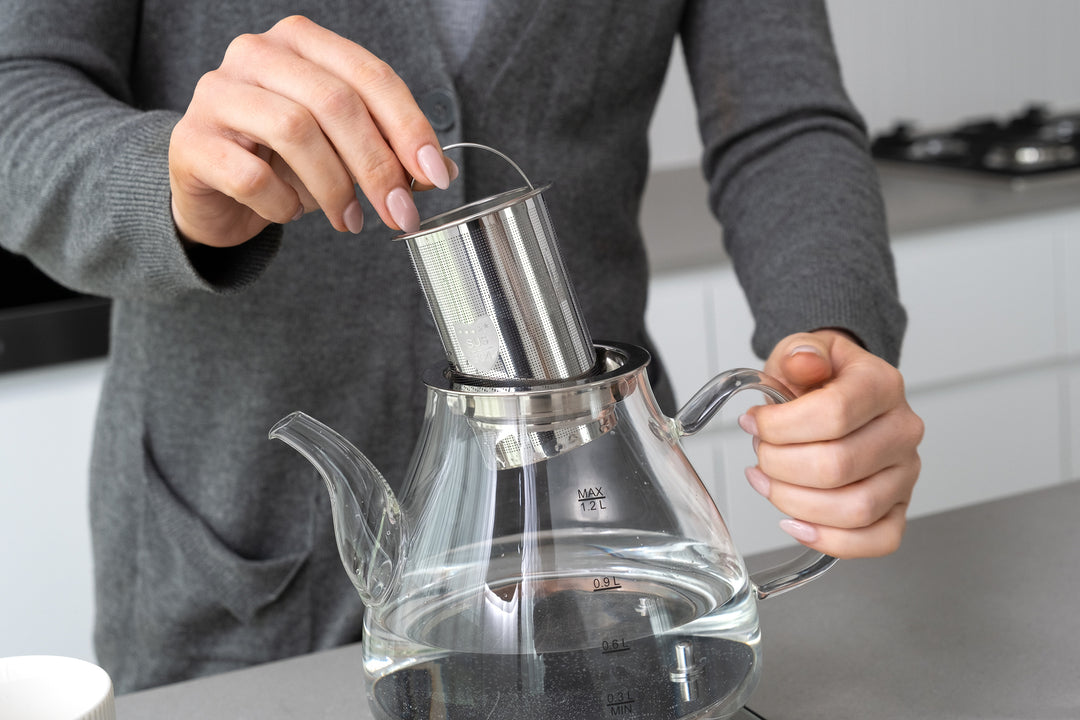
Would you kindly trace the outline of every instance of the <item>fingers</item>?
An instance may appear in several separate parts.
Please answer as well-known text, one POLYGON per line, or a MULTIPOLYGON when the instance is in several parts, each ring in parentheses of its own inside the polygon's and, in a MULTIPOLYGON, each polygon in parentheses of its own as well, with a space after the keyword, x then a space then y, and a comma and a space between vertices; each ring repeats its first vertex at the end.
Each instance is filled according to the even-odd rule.
POLYGON ((820 362, 829 366, 832 375, 821 387, 803 392, 795 402, 755 407, 747 412, 755 427, 755 434, 767 441, 779 444, 812 442, 816 440, 842 438, 904 400, 904 384, 900 372, 883 360, 867 352, 851 341, 838 337, 829 347, 829 358, 820 362))
MULTIPOLYGON (((459 168, 453 160, 444 155, 442 159, 449 177, 449 182, 456 180, 460 172, 459 168)), ((433 189, 437 186, 415 179, 411 185, 414 192, 428 191, 433 189)))
POLYGON ((823 439, 797 443, 774 443, 764 440, 764 435, 756 435, 756 447, 759 463, 771 477, 787 482, 825 489, 842 487, 872 475, 887 467, 906 461, 911 451, 921 439, 923 430, 921 423, 905 402, 846 434, 838 438, 830 437, 831 433, 821 433, 823 439))
POLYGON ((747 478, 753 488, 768 499, 786 515, 819 525, 846 530, 855 530, 873 525, 886 516, 895 506, 909 504, 918 468, 906 463, 890 467, 870 477, 833 490, 825 490, 779 481, 766 475, 759 466, 746 469, 747 478))
POLYGON ((879 521, 869 526, 855 529, 843 530, 792 519, 784 520, 779 523, 783 529, 802 544, 825 554, 844 559, 879 557, 895 552, 900 546, 906 527, 906 505, 896 505, 879 521))
POLYGON ((799 333, 786 337, 771 353, 764 371, 780 380, 798 394, 825 381, 832 375, 831 354, 831 337, 824 333, 799 333))
MULTIPOLYGON (((170 148, 170 175, 181 232, 198 242, 233 244, 238 230, 226 238, 214 234, 237 224, 240 207, 266 222, 283 222, 318 207, 338 231, 359 232, 363 220, 355 190, 358 185, 388 228, 413 231, 420 223, 410 188, 410 177, 424 186, 448 187, 453 167, 442 154, 437 136, 404 83, 388 65, 363 48, 301 17, 284 19, 263 35, 243 35, 231 43, 220 68, 202 77, 186 114, 177 125, 170 148)), ((258 226, 258 221, 245 218, 242 227, 258 226)))
MULTIPOLYGON (((259 145, 270 148, 281 157, 338 231, 349 230, 343 217, 350 204, 356 202, 352 176, 308 109, 275 92, 211 73, 201 81, 199 91, 215 96, 229 95, 231 102, 217 104, 206 112, 203 119, 215 127, 226 127, 259 145)), ((281 188, 289 186, 268 163, 261 174, 251 173, 258 182, 242 183, 219 182, 217 187, 234 199, 250 207, 269 219, 261 210, 278 199, 281 188)), ((280 222, 281 215, 292 217, 301 199, 294 190, 290 206, 279 209, 274 220, 280 222)), ((230 157, 236 159, 235 151, 230 157)))
POLYGON ((170 145, 170 182, 173 218, 182 237, 189 241, 222 247, 238 245, 253 237, 271 222, 286 223, 302 214, 301 202, 293 188, 269 168, 262 156, 270 154, 257 149, 249 150, 228 139, 214 133, 202 134, 192 129, 189 124, 180 123, 174 128, 170 145))
MULTIPOLYGON (((387 163, 403 166, 406 173, 445 190, 449 182, 448 168, 443 161, 437 136, 413 98, 410 90, 390 66, 363 48, 304 18, 297 16, 282 21, 267 34, 276 37, 279 33, 285 42, 301 57, 341 78, 347 86, 357 91, 379 135, 367 137, 373 144, 362 152, 369 167, 377 168, 387 163)), ((349 94, 333 82, 328 89, 328 115, 332 117, 336 109, 345 110, 345 119, 350 118, 354 109, 349 94)), ((356 143, 356 138, 345 138, 351 143, 356 143)))
MULTIPOLYGON (((363 48, 301 17, 283 20, 264 35, 248 35, 235 39, 226 55, 222 68, 238 79, 292 102, 267 107, 278 119, 267 123, 256 115, 254 124, 263 127, 261 141, 276 150, 299 176, 337 230, 348 230, 344 221, 345 210, 354 202, 351 179, 356 181, 386 225, 399 230, 415 230, 419 220, 409 189, 408 176, 418 177, 444 189, 450 181, 436 135, 404 83, 388 65, 363 48), (338 166, 332 174, 321 179, 317 175, 333 165, 338 166), (341 177, 349 178, 348 188, 340 185, 341 177)), ((237 128, 258 138, 259 129, 249 127, 237 128)))
POLYGON ((750 485, 793 520, 782 522, 782 527, 800 542, 837 557, 865 557, 890 553, 898 547, 905 525, 904 515, 921 468, 917 447, 923 432, 922 421, 905 405, 890 412, 849 436, 840 440, 785 446, 756 442, 759 464, 745 472, 750 485))
POLYGON ((788 375, 784 378, 793 388, 802 387, 799 397, 787 403, 756 407, 740 418, 740 426, 754 436, 759 465, 746 471, 748 483, 790 518, 781 522, 783 529, 805 545, 837 557, 867 557, 890 553, 898 547, 906 525, 906 510, 922 466, 916 449, 923 438, 924 425, 905 400, 902 377, 893 367, 875 357, 840 332, 816 333, 790 337, 770 356, 770 370, 788 375))

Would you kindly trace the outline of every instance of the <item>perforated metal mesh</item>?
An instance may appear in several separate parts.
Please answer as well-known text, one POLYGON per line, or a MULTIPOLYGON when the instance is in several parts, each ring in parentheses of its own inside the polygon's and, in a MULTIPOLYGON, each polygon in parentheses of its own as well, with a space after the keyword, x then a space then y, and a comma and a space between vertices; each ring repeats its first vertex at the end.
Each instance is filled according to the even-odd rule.
POLYGON ((574 296, 558 248, 555 233, 538 189, 514 190, 427 221, 419 232, 404 237, 452 368, 460 374, 497 381, 549 381, 569 379, 589 374, 596 361, 595 350, 574 296))

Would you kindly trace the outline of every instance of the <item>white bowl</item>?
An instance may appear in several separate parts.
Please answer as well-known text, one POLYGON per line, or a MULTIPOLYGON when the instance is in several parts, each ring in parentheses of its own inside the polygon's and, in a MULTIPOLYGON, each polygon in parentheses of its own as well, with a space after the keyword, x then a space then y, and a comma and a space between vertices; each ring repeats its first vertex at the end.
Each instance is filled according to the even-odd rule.
POLYGON ((115 720, 113 689, 110 677, 102 668, 89 662, 73 658, 53 656, 21 656, 0 658, 0 717, 22 720, 115 720))

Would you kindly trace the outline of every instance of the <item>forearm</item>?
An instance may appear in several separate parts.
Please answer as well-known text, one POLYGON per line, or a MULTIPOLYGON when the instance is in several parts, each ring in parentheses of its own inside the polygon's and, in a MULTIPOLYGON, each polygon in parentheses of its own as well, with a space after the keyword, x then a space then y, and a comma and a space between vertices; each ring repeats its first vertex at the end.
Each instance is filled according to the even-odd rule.
POLYGON ((699 3, 684 30, 684 45, 698 103, 711 205, 724 228, 724 238, 756 319, 754 350, 765 358, 778 340, 793 332, 836 326, 854 334, 868 349, 895 364, 905 321, 898 299, 881 198, 862 123, 843 90, 822 7, 813 3, 769 2, 725 4, 727 16, 715 4, 699 3), (719 41, 709 35, 728 33, 719 41))
POLYGON ((848 141, 825 132, 804 135, 803 142, 782 143, 737 175, 730 191, 720 200, 718 213, 725 228, 725 241, 755 317, 754 351, 765 358, 780 339, 792 333, 827 328, 841 328, 853 334, 865 348, 896 365, 906 320, 898 300, 893 260, 888 244, 883 207, 873 166, 859 151, 844 147, 848 141), (756 181, 751 174, 769 174, 770 182, 756 181))
MULTIPOLYGON (((4 218, 0 241, 8 249, 27 256, 58 281, 80 291, 115 297, 164 297, 189 289, 215 289, 190 261, 179 240, 171 217, 167 159, 170 133, 179 115, 169 111, 146 111, 135 108, 127 82, 129 72, 120 56, 130 44, 116 4, 90 3, 67 12, 80 17, 63 18, 67 4, 7 2, 0 5, 8 22, 0 31, 0 217, 4 218), (42 25, 52 25, 54 32, 48 34, 42 25)), ((268 239, 249 248, 243 265, 257 270, 276 249, 276 237, 270 232, 268 239)))

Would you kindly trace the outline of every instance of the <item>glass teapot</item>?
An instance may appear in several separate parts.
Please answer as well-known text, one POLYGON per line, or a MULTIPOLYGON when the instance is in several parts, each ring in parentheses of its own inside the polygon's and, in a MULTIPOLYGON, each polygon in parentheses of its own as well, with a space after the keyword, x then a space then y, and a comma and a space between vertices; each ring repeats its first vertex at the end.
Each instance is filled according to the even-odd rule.
POLYGON ((626 715, 650 720, 727 718, 744 705, 762 670, 757 600, 797 587, 826 571, 836 560, 811 550, 776 568, 750 576, 712 499, 684 454, 680 439, 700 430, 735 392, 756 388, 778 403, 791 399, 783 385, 754 370, 736 369, 713 378, 671 419, 659 410, 646 373, 650 354, 635 345, 593 343, 578 311, 539 191, 529 185, 424 222, 419 232, 405 237, 450 362, 426 372, 426 416, 399 496, 365 456, 341 435, 304 413, 289 414, 270 431, 313 463, 330 491, 336 537, 343 565, 366 607, 362 656, 371 707, 379 720, 495 720, 528 717, 575 720, 626 715))
POLYGON ((657 408, 647 376, 648 352, 633 346, 599 344, 600 372, 588 378, 525 389, 461 387, 436 369, 427 373, 427 416, 400 498, 364 455, 334 431, 300 412, 277 423, 270 435, 294 447, 315 465, 331 492, 336 535, 343 564, 366 607, 363 655, 370 702, 377 718, 597 718, 623 714, 649 718, 727 718, 744 704, 762 671, 756 600, 796 587, 825 571, 835 559, 808 550, 788 564, 750 577, 713 502, 681 448, 680 439, 699 430, 736 391, 755 387, 779 402, 788 398, 775 382, 753 370, 734 370, 716 377, 670 419, 657 408))

